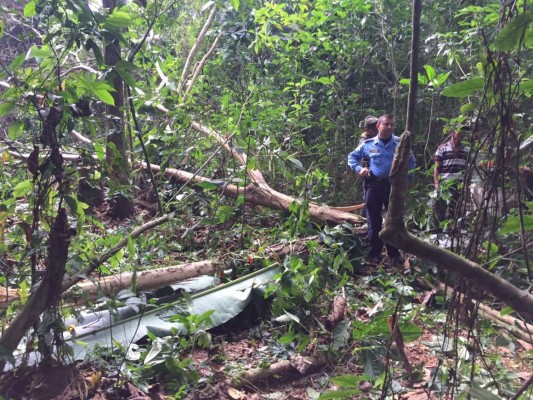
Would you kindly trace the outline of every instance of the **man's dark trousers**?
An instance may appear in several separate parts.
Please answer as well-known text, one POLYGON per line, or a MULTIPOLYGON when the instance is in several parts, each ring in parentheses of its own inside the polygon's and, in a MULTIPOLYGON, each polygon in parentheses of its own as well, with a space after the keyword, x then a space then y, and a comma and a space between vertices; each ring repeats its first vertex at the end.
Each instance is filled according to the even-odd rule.
MULTIPOLYGON (((381 254, 383 246, 383 242, 379 237, 379 233, 382 228, 382 212, 383 208, 388 209, 390 190, 390 184, 388 179, 381 179, 372 176, 365 183, 365 201, 367 217, 368 231, 368 235, 371 248, 368 256, 375 258, 381 258, 381 254)), ((395 258, 400 256, 399 250, 391 245, 386 244, 387 253, 390 258, 395 258)))

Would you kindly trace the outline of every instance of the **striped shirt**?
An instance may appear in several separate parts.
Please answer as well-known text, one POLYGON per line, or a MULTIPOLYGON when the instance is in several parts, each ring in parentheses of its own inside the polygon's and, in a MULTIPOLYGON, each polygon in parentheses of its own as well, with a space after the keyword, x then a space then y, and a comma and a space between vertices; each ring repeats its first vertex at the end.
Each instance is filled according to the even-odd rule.
POLYGON ((464 172, 466 168, 470 148, 461 144, 458 148, 454 148, 452 142, 449 141, 439 146, 434 156, 434 162, 439 164, 439 173, 440 179, 446 180, 449 179, 455 179, 462 180, 464 172))

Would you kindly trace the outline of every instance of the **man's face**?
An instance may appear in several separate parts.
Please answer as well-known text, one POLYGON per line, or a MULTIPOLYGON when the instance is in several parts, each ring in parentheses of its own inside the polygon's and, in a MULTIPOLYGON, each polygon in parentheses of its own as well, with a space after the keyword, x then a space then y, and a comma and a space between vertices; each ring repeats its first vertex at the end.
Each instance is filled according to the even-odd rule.
POLYGON ((456 145, 462 144, 461 143, 464 137, 464 135, 463 131, 459 130, 452 132, 452 140, 455 146, 456 145))
POLYGON ((365 127, 365 135, 367 138, 371 138, 376 136, 378 134, 378 130, 376 125, 374 123, 373 125, 369 125, 365 127))
POLYGON ((383 118, 378 121, 377 126, 377 127, 379 131, 379 136, 386 139, 390 137, 391 137, 394 132, 395 126, 395 119, 383 118))

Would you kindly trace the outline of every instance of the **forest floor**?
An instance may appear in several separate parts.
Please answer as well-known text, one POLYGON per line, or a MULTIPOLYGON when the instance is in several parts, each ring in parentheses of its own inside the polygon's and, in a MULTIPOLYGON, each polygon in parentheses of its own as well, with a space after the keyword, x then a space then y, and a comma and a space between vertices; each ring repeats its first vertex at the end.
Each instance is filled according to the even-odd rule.
MULTIPOLYGON (((424 333, 417 339, 405 344, 405 354, 414 371, 412 382, 408 382, 404 366, 396 348, 384 340, 382 348, 365 348, 366 344, 350 339, 342 353, 304 369, 290 368, 282 369, 261 379, 247 383, 237 378, 242 371, 256 371, 291 360, 293 364, 299 362, 295 352, 279 344, 274 335, 272 322, 266 319, 244 327, 238 321, 213 331, 211 345, 207 348, 193 347, 180 356, 190 360, 189 367, 199 374, 198 384, 184 396, 169 394, 165 387, 164 377, 137 387, 121 367, 121 363, 79 362, 66 365, 53 361, 37 366, 23 366, 3 373, 0 377, 0 392, 5 399, 52 399, 63 400, 92 399, 101 400, 130 399, 134 400, 167 399, 308 400, 318 399, 319 394, 334 390, 347 390, 330 379, 340 376, 361 376, 369 373, 368 368, 376 367, 375 360, 380 357, 381 367, 388 366, 392 373, 392 394, 389 388, 388 398, 409 400, 457 398, 457 393, 450 395, 450 383, 455 375, 454 370, 458 368, 457 361, 471 364, 476 368, 481 368, 501 384, 517 390, 531 377, 533 362, 533 345, 505 334, 483 346, 483 360, 474 360, 454 354, 443 355, 443 334, 448 328, 444 310, 437 311, 428 306, 429 318, 435 319, 435 323, 424 323, 424 318, 416 319, 424 333), (446 377, 436 375, 434 371, 446 371, 446 377)), ((354 394, 345 391, 343 397, 323 397, 328 398, 368 399, 381 397, 381 389, 369 379, 360 381, 352 389, 360 393, 354 394)), ((376 310, 369 309, 353 309, 347 306, 343 320, 366 322, 376 310)), ((313 355, 332 338, 326 333, 321 334, 318 341, 307 347, 306 353, 313 355)), ((356 288, 365 275, 375 273, 378 267, 359 271, 348 284, 356 288)), ((462 337, 469 343, 468 331, 454 331, 455 337, 462 337)), ((420 291, 420 298, 429 296, 425 288, 414 288, 420 291)), ((386 274, 395 273, 385 269, 386 274)))

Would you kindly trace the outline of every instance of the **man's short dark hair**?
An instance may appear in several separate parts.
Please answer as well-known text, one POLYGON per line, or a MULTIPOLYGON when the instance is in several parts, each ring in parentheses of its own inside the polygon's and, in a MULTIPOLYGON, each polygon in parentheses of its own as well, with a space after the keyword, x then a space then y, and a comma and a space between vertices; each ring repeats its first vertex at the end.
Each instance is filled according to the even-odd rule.
POLYGON ((375 126, 376 126, 377 122, 378 122, 378 118, 374 116, 368 115, 370 116, 366 116, 364 120, 364 128, 375 126))

